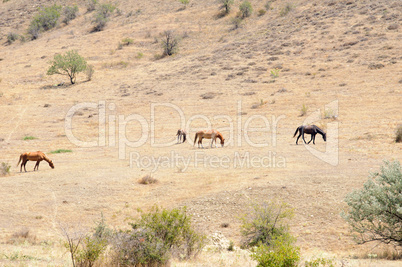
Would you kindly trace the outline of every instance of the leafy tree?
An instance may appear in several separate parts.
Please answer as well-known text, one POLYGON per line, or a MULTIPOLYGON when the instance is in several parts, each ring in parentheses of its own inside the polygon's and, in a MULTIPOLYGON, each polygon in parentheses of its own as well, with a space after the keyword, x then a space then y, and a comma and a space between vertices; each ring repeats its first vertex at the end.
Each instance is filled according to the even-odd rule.
POLYGON ((241 17, 244 18, 251 16, 251 15, 253 11, 253 9, 251 3, 248 1, 243 1, 245 2, 241 3, 239 7, 240 11, 241 17))
POLYGON ((232 4, 234 3, 234 0, 220 0, 220 2, 222 5, 221 7, 225 9, 225 13, 228 14, 230 12, 232 4))
POLYGON ((80 72, 85 71, 87 67, 87 63, 85 59, 79 55, 76 51, 72 50, 63 55, 59 54, 55 55, 50 67, 47 72, 47 75, 60 74, 69 76, 71 83, 74 84, 76 80, 76 75, 80 72))
POLYGON ((373 241, 379 241, 387 244, 392 243, 402 247, 402 181, 401 166, 399 161, 390 162, 386 160, 381 168, 380 173, 372 173, 369 179, 364 185, 363 189, 357 190, 347 195, 345 200, 349 207, 347 213, 342 213, 342 217, 349 223, 353 230, 357 233, 356 238, 359 244, 365 243, 373 241))

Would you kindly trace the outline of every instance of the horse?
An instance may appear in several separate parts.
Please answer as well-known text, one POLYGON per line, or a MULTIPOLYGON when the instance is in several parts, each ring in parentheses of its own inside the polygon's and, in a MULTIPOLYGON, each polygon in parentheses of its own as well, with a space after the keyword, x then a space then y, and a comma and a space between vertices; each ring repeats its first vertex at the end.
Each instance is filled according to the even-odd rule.
POLYGON ((182 143, 184 143, 186 140, 186 131, 182 129, 179 129, 177 132, 176 137, 177 135, 177 143, 180 143, 181 141, 181 139, 183 139, 182 143))
POLYGON ((305 144, 306 142, 304 136, 305 133, 311 135, 311 140, 306 144, 309 144, 312 140, 314 145, 315 143, 315 137, 317 133, 322 135, 324 141, 326 141, 326 133, 318 127, 315 125, 309 125, 305 126, 303 125, 299 127, 298 127, 295 132, 293 138, 296 136, 297 132, 299 132, 299 136, 297 137, 296 144, 296 146, 301 135, 304 142, 305 144))
POLYGON ((195 136, 194 143, 193 147, 194 146, 198 137, 198 148, 200 147, 200 143, 203 149, 202 141, 205 137, 205 139, 211 139, 211 149, 212 147, 213 142, 215 142, 215 147, 217 147, 216 144, 216 139, 219 138, 221 142, 222 147, 224 146, 224 142, 225 140, 220 132, 216 130, 212 129, 213 130, 205 131, 198 131, 195 136))
POLYGON ((50 167, 53 169, 54 169, 54 165, 52 161, 42 152, 40 151, 36 151, 38 152, 30 152, 22 153, 17 164, 17 168, 19 164, 22 161, 20 169, 20 172, 22 172, 22 168, 23 166, 26 173, 26 169, 25 167, 27 162, 30 161, 36 161, 36 166, 35 164, 34 170, 35 172, 35 169, 38 170, 39 164, 42 160, 44 160, 48 162, 50 167))

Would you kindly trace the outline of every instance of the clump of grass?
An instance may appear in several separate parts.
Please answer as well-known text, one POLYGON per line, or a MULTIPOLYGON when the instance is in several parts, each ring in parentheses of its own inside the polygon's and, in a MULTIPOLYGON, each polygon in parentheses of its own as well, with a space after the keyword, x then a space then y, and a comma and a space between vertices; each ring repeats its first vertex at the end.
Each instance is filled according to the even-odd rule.
POLYGON ((32 136, 26 136, 22 139, 25 140, 33 140, 38 139, 36 137, 32 136))
POLYGON ((64 153, 68 153, 72 152, 72 150, 66 149, 59 149, 57 150, 51 151, 50 154, 57 154, 64 153))
POLYGON ((7 36, 7 43, 10 44, 11 44, 16 41, 19 37, 19 35, 15 33, 10 32, 7 36))
POLYGON ((231 240, 227 249, 229 251, 234 251, 234 242, 232 241, 231 240))
POLYGON ((144 55, 142 52, 138 52, 136 57, 137 59, 141 59, 144 55))
POLYGON ((125 38, 122 40, 122 44, 126 46, 130 45, 134 43, 134 40, 130 38, 125 38))
POLYGON ((262 16, 266 14, 266 10, 264 9, 260 9, 258 12, 258 16, 262 16))
POLYGON ((337 117, 333 110, 329 109, 328 109, 324 111, 324 119, 331 119, 335 120, 337 117))
POLYGON ((308 108, 305 104, 303 104, 301 109, 301 113, 300 116, 305 116, 307 114, 308 108))
POLYGON ((143 184, 145 185, 150 184, 154 184, 158 182, 158 180, 154 178, 150 175, 145 175, 145 176, 141 178, 138 182, 139 184, 143 184))
POLYGON ((396 136, 395 141, 398 143, 402 142, 402 125, 401 123, 398 127, 396 132, 396 136))
POLYGON ((0 166, 0 176, 5 176, 9 174, 11 166, 8 163, 2 162, 0 166))
POLYGON ((22 244, 26 242, 28 242, 31 244, 35 244, 36 242, 36 236, 31 234, 29 229, 23 229, 19 231, 14 233, 8 241, 7 239, 7 244, 22 244))
POLYGON ((85 71, 85 72, 87 76, 87 81, 91 81, 92 79, 92 77, 95 71, 93 65, 87 65, 87 67, 85 71))
POLYGON ((103 63, 102 66, 104 68, 110 68, 108 69, 115 68, 126 68, 129 64, 128 62, 122 61, 117 61, 119 62, 103 63))
POLYGON ((270 71, 270 76, 274 79, 278 78, 279 77, 280 69, 276 68, 270 71))

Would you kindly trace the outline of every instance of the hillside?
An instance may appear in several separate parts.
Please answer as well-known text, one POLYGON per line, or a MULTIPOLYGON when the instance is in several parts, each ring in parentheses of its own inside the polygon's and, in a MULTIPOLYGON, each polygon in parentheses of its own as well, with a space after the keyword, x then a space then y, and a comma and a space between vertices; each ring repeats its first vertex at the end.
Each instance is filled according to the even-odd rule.
MULTIPOLYGON (((0 177, 0 251, 7 256, 17 250, 34 257, 33 265, 66 264, 69 260, 57 244, 61 238, 59 223, 78 224, 87 230, 103 214, 110 225, 117 228, 125 228, 129 219, 138 216, 137 208, 147 209, 155 204, 169 208, 187 206, 196 225, 209 235, 218 232, 239 246, 241 240, 239 215, 246 213, 254 202, 276 200, 288 202, 296 210, 290 226, 305 259, 315 254, 335 258, 340 265, 367 266, 363 256, 373 252, 372 246, 358 246, 353 240, 348 226, 339 214, 346 206, 343 200, 346 194, 362 186, 371 171, 377 171, 383 160, 402 160, 401 144, 394 141, 396 128, 401 123, 402 81, 402 6, 397 0, 325 1, 292 0, 291 11, 282 14, 287 1, 274 0, 265 14, 258 17, 258 10, 265 8, 265 2, 251 1, 255 12, 236 29, 232 23, 240 2, 236 0, 230 15, 220 16, 219 4, 215 0, 191 1, 185 9, 179 1, 120 1, 104 30, 93 33, 93 12, 86 12, 85 1, 55 1, 62 6, 79 4, 79 16, 66 25, 60 21, 57 27, 41 34, 38 39, 6 43, 9 32, 24 35, 39 6, 48 5, 48 1, 9 0, 0 4, 0 137, 1 161, 12 165, 10 176, 0 177), (81 73, 73 86, 65 75, 46 76, 53 55, 74 49, 95 67, 91 82, 81 73), (336 151, 329 164, 292 138, 296 127, 310 121, 328 132, 327 143, 318 134, 314 151, 336 151), (196 129, 211 127, 221 130, 226 139, 224 148, 202 149, 192 146, 196 129), (21 173, 15 165, 21 152, 41 150, 51 157, 56 167, 52 170, 43 162, 38 172, 33 172, 33 162, 27 164, 28 173, 21 173), (161 41, 165 30, 172 30, 180 39, 178 53, 170 57, 162 57, 161 41), (26 248, 9 242, 13 234, 27 228, 38 241, 26 248), (269 157, 270 166, 234 166, 248 154, 258 158, 269 157), (186 126, 190 129, 188 144, 175 145, 176 130, 186 126), (92 147, 79 146, 69 135, 66 124, 71 119, 71 132, 77 140, 101 142, 92 147), (145 160, 169 157, 170 164, 156 168, 145 160), (158 184, 142 185, 136 181, 151 172, 158 184), (209 159, 229 158, 230 165, 216 167, 209 159), (189 166, 173 160, 173 154, 189 160, 189 166), (88 101, 73 116, 67 115, 70 109, 88 101), (132 38, 133 44, 118 46, 124 38, 132 38), (69 149, 71 153, 49 154, 56 149, 69 149), (43 248, 43 241, 53 250, 53 254, 43 248), (141 146, 131 145, 137 140, 145 140, 141 146), (137 165, 133 157, 144 160, 137 165), (36 139, 24 140, 28 135, 36 139)), ((187 262, 196 266, 255 266, 253 262, 241 253, 237 262, 224 252, 203 255, 195 262, 187 262)), ((369 264, 396 266, 401 262, 374 262, 369 264)), ((12 263, 0 253, 0 264, 12 263)), ((211 143, 204 140, 205 148, 211 143)))

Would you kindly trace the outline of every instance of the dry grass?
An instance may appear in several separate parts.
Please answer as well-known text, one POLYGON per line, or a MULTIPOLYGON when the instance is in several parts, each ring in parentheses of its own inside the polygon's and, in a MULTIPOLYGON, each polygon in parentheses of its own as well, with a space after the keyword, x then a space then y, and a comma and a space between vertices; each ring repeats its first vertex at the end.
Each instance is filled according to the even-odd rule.
POLYGON ((138 182, 140 184, 146 185, 150 184, 154 184, 158 182, 158 180, 154 178, 150 175, 146 175, 142 177, 138 182))

